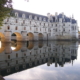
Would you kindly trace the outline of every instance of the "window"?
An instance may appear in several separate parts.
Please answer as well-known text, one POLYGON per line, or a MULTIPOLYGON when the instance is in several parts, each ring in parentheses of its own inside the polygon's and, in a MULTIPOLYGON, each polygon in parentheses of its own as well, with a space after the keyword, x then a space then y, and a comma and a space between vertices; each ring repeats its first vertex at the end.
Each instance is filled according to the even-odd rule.
POLYGON ((9 22, 9 18, 7 18, 7 22, 9 22))
POLYGON ((40 52, 41 54, 41 49, 40 52))
POLYGON ((38 31, 38 28, 36 28, 36 31, 38 31))
POLYGON ((24 53, 24 56, 26 56, 26 53, 24 53))
POLYGON ((42 19, 42 17, 39 17, 40 22, 42 19))
POLYGON ((57 23, 56 26, 57 28, 57 23))
POLYGON ((8 55, 8 59, 10 59, 10 55, 8 55))
POLYGON ((62 25, 65 26, 65 24, 62 25))
POLYGON ((31 51, 30 54, 31 56, 31 51))
POLYGON ((63 28, 63 31, 65 31, 65 28, 63 28))
POLYGON ((46 27, 45 30, 46 32, 46 27))
POLYGON ((16 23, 18 23, 18 20, 16 18, 16 23))
POLYGON ((41 27, 40 30, 41 32, 41 27))
POLYGON ((23 20, 23 24, 25 24, 25 20, 23 20))
POLYGON ((45 27, 45 22, 44 25, 45 27))
POLYGON ((49 27, 49 24, 48 25, 49 27))
POLYGON ((30 23, 31 25, 31 20, 30 23))
POLYGON ((22 18, 25 18, 25 14, 22 14, 22 18))
POLYGON ((51 36, 51 33, 49 33, 49 36, 51 36))
POLYGON ((41 23, 40 24, 41 26, 41 23))
POLYGON ((15 29, 16 30, 19 28, 16 26, 15 29))
POLYGON ((37 20, 37 16, 35 16, 34 19, 37 20))
POLYGON ((74 30, 74 26, 72 26, 72 30, 74 30))
POLYGON ((24 30, 26 30, 26 27, 24 27, 24 30))
POLYGON ((45 17, 43 20, 44 21, 46 21, 45 17))
POLYGON ((9 31, 10 27, 10 26, 8 26, 7 28, 9 31))
POLYGON ((18 64, 18 60, 16 60, 16 64, 18 64))
POLYGON ((31 26, 30 29, 31 31, 31 26))
POLYGON ((56 31, 57 33, 57 29, 56 27, 56 31))
POLYGON ((16 17, 18 17, 18 13, 16 11, 15 16, 16 17))
POLYGON ((29 15, 29 19, 32 19, 32 15, 29 15))
POLYGON ((16 57, 18 57, 18 53, 16 53, 16 57))

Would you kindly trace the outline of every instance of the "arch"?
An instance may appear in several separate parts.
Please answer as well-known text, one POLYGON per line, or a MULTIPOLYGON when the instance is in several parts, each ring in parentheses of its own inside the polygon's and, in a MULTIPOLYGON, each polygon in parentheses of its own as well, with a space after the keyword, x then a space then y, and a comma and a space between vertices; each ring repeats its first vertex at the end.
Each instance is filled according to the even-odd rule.
POLYGON ((43 41, 39 41, 38 46, 40 48, 44 47, 43 46, 43 41))
POLYGON ((5 35, 4 34, 0 32, 0 41, 4 41, 3 42, 7 39, 5 39, 5 35))
POLYGON ((12 40, 22 41, 22 35, 20 33, 16 32, 12 34, 11 37, 12 40))
POLYGON ((30 32, 26 35, 28 36, 28 40, 34 40, 34 36, 33 33, 30 32))
POLYGON ((34 46, 34 43, 31 41, 27 41, 27 48, 31 50, 34 46))
POLYGON ((38 39, 41 40, 43 40, 43 34, 41 33, 38 34, 38 39))
POLYGON ((13 41, 11 41, 11 47, 14 47, 14 50, 12 51, 19 51, 22 47, 22 43, 20 42, 15 41, 17 42, 13 41))
POLYGON ((0 40, 0 53, 2 53, 5 49, 5 43, 2 43, 0 40))

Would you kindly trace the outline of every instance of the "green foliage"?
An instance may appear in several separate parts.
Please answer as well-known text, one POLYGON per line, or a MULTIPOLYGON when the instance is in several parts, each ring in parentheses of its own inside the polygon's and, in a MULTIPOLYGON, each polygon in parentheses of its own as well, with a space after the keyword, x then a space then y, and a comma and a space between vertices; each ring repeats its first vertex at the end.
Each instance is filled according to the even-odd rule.
POLYGON ((5 18, 11 16, 9 14, 12 9, 12 4, 11 6, 12 0, 0 0, 0 28, 2 26, 3 22, 3 21, 5 18))

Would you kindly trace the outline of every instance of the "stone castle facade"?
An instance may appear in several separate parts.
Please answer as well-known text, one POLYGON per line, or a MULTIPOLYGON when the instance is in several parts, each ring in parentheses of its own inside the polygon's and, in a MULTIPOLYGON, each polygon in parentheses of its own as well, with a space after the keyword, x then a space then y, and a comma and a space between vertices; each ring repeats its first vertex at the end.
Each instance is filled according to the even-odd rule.
POLYGON ((14 40, 21 41, 36 40, 67 40, 78 39, 78 30, 77 21, 73 18, 74 17, 70 18, 64 15, 64 13, 58 14, 56 12, 54 16, 49 13, 48 12, 47 16, 40 15, 27 12, 17 10, 13 10, 12 13, 14 13, 15 16, 6 18, 3 23, 2 29, 0 29, 0 37, 1 41, 11 41, 11 39, 14 40))

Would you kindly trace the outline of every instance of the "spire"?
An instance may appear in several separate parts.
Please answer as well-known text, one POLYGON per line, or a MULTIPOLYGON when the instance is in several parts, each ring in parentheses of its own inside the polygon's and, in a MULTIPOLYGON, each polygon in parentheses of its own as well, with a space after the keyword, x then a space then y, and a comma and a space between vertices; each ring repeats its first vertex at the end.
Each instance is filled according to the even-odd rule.
POLYGON ((72 15, 72 19, 74 19, 74 15, 72 15))

